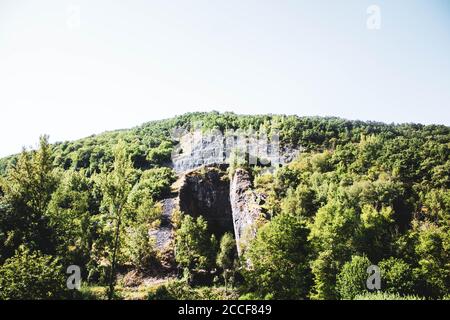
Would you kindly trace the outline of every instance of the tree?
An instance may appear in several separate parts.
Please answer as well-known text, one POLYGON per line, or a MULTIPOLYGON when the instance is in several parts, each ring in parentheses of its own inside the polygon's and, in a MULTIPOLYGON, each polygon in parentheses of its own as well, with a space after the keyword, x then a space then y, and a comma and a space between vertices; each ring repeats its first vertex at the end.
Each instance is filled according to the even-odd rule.
POLYGON ((335 286, 337 270, 339 270, 340 265, 339 259, 332 250, 325 250, 320 252, 315 260, 311 264, 311 268, 313 276, 313 285, 311 291, 309 295, 311 299, 316 300, 327 300, 336 299, 338 295, 337 295, 335 286))
POLYGON ((174 171, 169 168, 155 168, 148 170, 144 171, 141 176, 138 184, 134 187, 133 192, 135 200, 143 199, 141 200, 147 199, 156 201, 164 198, 170 195, 171 191, 171 184, 176 181, 176 177, 174 171))
POLYGON ((149 234, 149 229, 147 225, 137 225, 127 228, 127 233, 125 243, 126 254, 133 265, 136 269, 140 271, 144 271, 150 265, 152 261, 156 256, 156 254, 154 250, 155 246, 155 240, 149 234))
POLYGON ((93 186, 92 182, 81 173, 76 171, 71 170, 63 172, 61 182, 54 193, 48 207, 49 222, 53 230, 56 237, 57 247, 57 254, 65 260, 71 262, 71 264, 84 265, 88 263, 93 240, 93 225, 92 216, 90 211, 95 202, 92 195, 92 190, 93 186))
POLYGON ((305 298, 310 286, 310 280, 311 276, 308 257, 309 247, 307 241, 309 231, 303 221, 299 218, 287 213, 282 213, 259 229, 256 237, 251 243, 244 256, 249 267, 244 275, 247 279, 249 284, 262 296, 268 296, 278 299, 298 299, 305 298))
POLYGON ((377 209, 370 205, 364 205, 360 217, 361 222, 358 237, 358 247, 360 251, 366 253, 371 260, 378 261, 389 255, 393 251, 392 247, 394 236, 394 231, 393 229, 394 221, 392 217, 394 212, 391 207, 384 207, 380 210, 375 210, 377 209))
POLYGON ((41 250, 45 253, 54 253, 54 241, 46 212, 52 194, 56 187, 58 180, 52 171, 53 167, 52 162, 52 153, 47 136, 40 137, 40 145, 38 151, 28 151, 24 150, 20 155, 16 163, 8 170, 3 186, 3 191, 4 195, 1 201, 6 214, 0 216, 0 233, 5 239, 0 248, 0 255, 4 258, 10 257, 21 244, 25 244, 32 249, 41 250))
POLYGON ((222 237, 220 243, 219 252, 217 256, 216 261, 217 266, 223 270, 223 276, 226 290, 228 285, 229 274, 232 273, 236 263, 237 253, 236 243, 233 237, 230 233, 225 233, 222 237))
POLYGON ((38 251, 31 251, 27 248, 21 246, 16 252, 14 256, 6 260, 4 264, 0 267, 0 300, 12 299, 16 300, 37 299, 60 299, 66 297, 66 280, 64 275, 64 271, 58 260, 48 255, 44 255, 38 251))
POLYGON ((331 199, 326 205, 319 209, 311 226, 311 233, 309 238, 314 246, 314 250, 317 255, 312 264, 312 270, 314 277, 314 284, 310 296, 314 299, 333 299, 337 298, 335 289, 336 281, 336 276, 342 266, 355 250, 355 230, 357 226, 357 216, 354 208, 348 208, 346 204, 336 199, 331 199))
POLYGON ((248 171, 246 172, 251 172, 251 168, 249 164, 249 154, 238 148, 232 149, 229 158, 229 166, 228 170, 230 179, 233 177, 237 169, 242 169, 248 171))
POLYGON ((108 173, 103 173, 101 183, 102 189, 104 196, 103 201, 108 206, 111 219, 115 222, 114 240, 112 247, 112 253, 111 268, 109 278, 109 288, 108 295, 109 299, 113 299, 115 280, 115 276, 117 259, 117 255, 120 245, 120 236, 122 220, 123 215, 128 209, 127 205, 130 192, 135 178, 132 163, 126 152, 125 143, 120 140, 115 149, 115 158, 112 172, 108 173))
POLYGON ((382 261, 378 263, 381 273, 381 288, 383 292, 402 295, 407 295, 413 293, 414 287, 414 282, 411 265, 409 265, 401 259, 392 257, 391 257, 382 261))
POLYGON ((125 255, 133 265, 139 270, 145 270, 156 257, 155 246, 155 239, 149 235, 149 230, 155 227, 159 227, 161 214, 162 214, 162 207, 154 202, 151 198, 139 197, 140 192, 136 192, 136 186, 130 194, 129 199, 130 211, 127 215, 126 223, 125 246, 125 255))
POLYGON ((196 219, 189 215, 185 215, 182 221, 181 226, 176 232, 176 237, 175 258, 179 265, 189 271, 194 270, 206 269, 212 267, 214 260, 215 249, 214 246, 214 242, 208 232, 207 222, 201 216, 196 219))
POLYGON ((421 294, 435 298, 439 298, 449 294, 450 272, 450 229, 443 227, 439 227, 433 223, 427 222, 421 223, 415 222, 413 228, 415 239, 414 247, 415 257, 417 267, 413 270, 415 278, 419 279, 419 291, 421 294))
POLYGON ((337 282, 336 287, 340 298, 345 299, 352 299, 358 295, 367 292, 367 288, 366 283, 368 276, 367 269, 371 264, 368 258, 364 256, 352 256, 352 259, 344 264, 340 272, 337 277, 337 282))
POLYGON ((163 165, 171 161, 171 157, 172 151, 173 150, 172 143, 168 141, 164 141, 156 148, 150 149, 147 156, 147 160, 151 165, 155 166, 159 165, 163 165))
POLYGON ((304 217, 310 218, 314 216, 318 209, 316 203, 315 194, 313 190, 304 184, 299 184, 296 189, 288 189, 287 195, 283 200, 281 206, 283 211, 287 212, 291 212, 304 217))
POLYGON ((450 191, 442 189, 433 189, 424 196, 424 202, 422 210, 427 220, 438 223, 441 225, 445 225, 450 226, 450 191))
POLYGON ((316 247, 320 251, 331 249, 336 252, 345 260, 352 251, 355 245, 354 235, 357 224, 357 215, 354 209, 346 205, 346 203, 336 199, 331 199, 326 205, 319 209, 311 226, 311 231, 310 238, 316 247))

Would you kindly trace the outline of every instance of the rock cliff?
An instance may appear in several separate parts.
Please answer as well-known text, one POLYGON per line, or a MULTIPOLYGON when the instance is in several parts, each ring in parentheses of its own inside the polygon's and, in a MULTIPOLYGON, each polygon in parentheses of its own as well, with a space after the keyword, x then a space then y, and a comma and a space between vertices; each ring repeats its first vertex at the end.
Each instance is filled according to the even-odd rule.
POLYGON ((256 223, 258 218, 262 216, 262 212, 259 203, 260 198, 252 189, 252 183, 250 174, 246 171, 242 169, 237 169, 230 182, 226 171, 227 165, 214 165, 191 171, 184 176, 179 192, 179 206, 181 211, 194 217, 203 216, 208 223, 210 232, 216 235, 218 239, 226 232, 234 234, 237 245, 238 252, 240 255, 247 244, 256 234, 256 223))
MULTIPOLYGON (((237 169, 230 180, 227 171, 230 155, 230 147, 245 151, 249 158, 263 159, 269 163, 268 169, 272 169, 289 162, 301 151, 285 146, 280 146, 277 139, 267 142, 266 140, 248 136, 242 139, 237 135, 224 135, 220 132, 206 133, 200 130, 196 130, 190 133, 180 136, 177 140, 179 144, 175 149, 172 155, 172 166, 178 174, 179 178, 174 189, 177 195, 174 199, 168 199, 163 202, 163 208, 167 208, 167 212, 171 211, 175 205, 184 213, 194 217, 203 216, 208 223, 209 231, 219 239, 226 231, 234 234, 236 240, 238 253, 241 255, 247 244, 256 234, 258 218, 262 217, 261 200, 263 196, 256 193, 252 188, 252 179, 249 173, 242 169, 237 169)), ((168 224, 162 223, 160 231, 155 232, 158 247, 163 248, 173 236, 173 231, 168 224)))
POLYGON ((178 144, 175 148, 172 154, 172 167, 177 173, 181 174, 189 170, 217 164, 229 164, 231 154, 233 150, 238 150, 244 153, 248 153, 251 158, 258 158, 263 160, 274 167, 290 162, 300 151, 289 146, 281 145, 278 140, 278 137, 263 137, 256 135, 248 135, 241 132, 223 133, 218 130, 213 130, 210 132, 204 132, 201 130, 196 130, 177 137, 178 144))
POLYGON ((230 200, 233 218, 234 232, 239 256, 247 244, 256 234, 257 229, 256 224, 257 220, 263 215, 259 203, 257 194, 251 189, 252 183, 251 178, 248 172, 242 169, 237 169, 231 182, 230 191, 230 200))
POLYGON ((208 223, 209 230, 219 238, 226 232, 233 232, 233 223, 232 214, 229 196, 230 188, 230 183, 226 171, 226 165, 219 165, 215 166, 208 166, 201 169, 192 171, 186 174, 179 191, 179 203, 181 211, 194 217, 203 216, 208 223))

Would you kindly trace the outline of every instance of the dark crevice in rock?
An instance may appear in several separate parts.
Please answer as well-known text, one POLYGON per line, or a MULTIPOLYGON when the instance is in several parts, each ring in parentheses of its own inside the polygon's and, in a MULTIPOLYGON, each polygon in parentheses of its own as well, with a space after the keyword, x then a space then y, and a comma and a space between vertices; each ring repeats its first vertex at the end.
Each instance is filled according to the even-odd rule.
POLYGON ((234 233, 232 213, 229 195, 230 193, 230 183, 226 171, 227 165, 218 165, 214 166, 209 166, 189 173, 185 175, 183 184, 181 185, 179 193, 179 203, 181 211, 194 217, 203 216, 208 224, 209 231, 219 239, 226 232, 234 233))

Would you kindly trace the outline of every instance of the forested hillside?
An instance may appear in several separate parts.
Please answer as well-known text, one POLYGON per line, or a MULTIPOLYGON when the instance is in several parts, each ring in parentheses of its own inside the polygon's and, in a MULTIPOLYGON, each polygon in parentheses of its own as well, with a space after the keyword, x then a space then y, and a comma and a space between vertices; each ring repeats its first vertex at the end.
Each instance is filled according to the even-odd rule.
MULTIPOLYGON (((399 125, 328 118, 269 115, 246 115, 207 113, 190 113, 170 119, 150 122, 132 129, 109 132, 79 140, 49 144, 46 136, 41 137, 39 148, 0 160, 0 299, 138 298, 159 299, 381 299, 441 299, 450 297, 450 127, 438 125, 403 124, 399 125), (256 236, 248 241, 239 257, 236 252, 235 235, 230 232, 219 234, 211 232, 207 219, 186 210, 174 209, 171 213, 174 235, 169 248, 159 249, 152 234, 164 224, 165 199, 172 199, 179 175, 171 167, 171 157, 175 146, 174 129, 190 131, 199 125, 203 131, 251 130, 279 134, 281 145, 302 151, 293 161, 272 171, 245 161, 232 162, 225 173, 216 168, 221 181, 228 182, 239 168, 251 176, 250 189, 258 200, 259 215, 255 222, 256 236), (82 290, 68 290, 66 268, 71 265, 81 266, 82 290), (381 289, 374 293, 366 287, 367 269, 372 264, 381 270, 381 289), (146 286, 142 279, 162 279, 146 286)), ((197 173, 204 180, 211 176, 205 168, 197 173)))

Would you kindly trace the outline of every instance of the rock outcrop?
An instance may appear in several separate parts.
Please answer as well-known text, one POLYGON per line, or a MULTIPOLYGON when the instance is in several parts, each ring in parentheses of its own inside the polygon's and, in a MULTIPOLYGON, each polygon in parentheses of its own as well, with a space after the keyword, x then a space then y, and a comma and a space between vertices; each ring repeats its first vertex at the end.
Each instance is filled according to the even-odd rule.
POLYGON ((208 223, 209 231, 219 239, 225 232, 233 232, 233 223, 232 214, 229 196, 230 192, 230 183, 226 171, 226 165, 217 165, 215 166, 208 166, 185 174, 184 178, 179 191, 179 205, 181 211, 194 217, 203 216, 208 223))
POLYGON ((172 155, 172 164, 174 170, 179 173, 182 173, 193 169, 216 164, 221 164, 226 163, 226 156, 223 144, 223 137, 220 135, 214 135, 212 134, 206 135, 199 131, 195 131, 192 133, 186 134, 180 138, 179 144, 172 155))
POLYGON ((231 182, 230 191, 230 200, 232 212, 235 238, 237 246, 238 254, 241 255, 243 250, 250 240, 255 237, 257 229, 256 222, 262 215, 261 207, 260 207, 257 194, 251 189, 252 184, 250 176, 248 172, 242 169, 237 169, 231 182))
POLYGON ((201 169, 193 170, 185 174, 180 184, 179 195, 179 207, 181 211, 194 217, 202 216, 208 223, 209 231, 219 239, 226 231, 234 234, 236 241, 238 253, 241 254, 243 250, 248 243, 256 234, 257 227, 256 223, 258 218, 262 217, 262 210, 260 204, 260 198, 256 192, 252 190, 252 180, 250 174, 246 171, 242 169, 237 169, 233 176, 231 183, 226 172, 227 166, 223 164, 203 167, 201 169))
POLYGON ((250 158, 264 160, 265 164, 269 164, 275 168, 291 161, 301 150, 295 149, 289 146, 280 144, 277 136, 271 137, 263 136, 254 134, 250 135, 244 131, 228 132, 224 133, 218 130, 212 130, 208 133, 200 129, 185 133, 177 138, 178 145, 175 148, 172 154, 172 167, 178 173, 182 173, 193 169, 216 164, 229 164, 232 152, 238 150, 249 155, 250 158))
POLYGON ((154 236, 156 241, 156 248, 161 251, 167 248, 173 238, 173 228, 171 220, 172 215, 173 211, 177 205, 177 198, 169 198, 161 201, 162 207, 162 211, 161 222, 160 226, 157 230, 153 230, 150 232, 150 236, 154 236))

